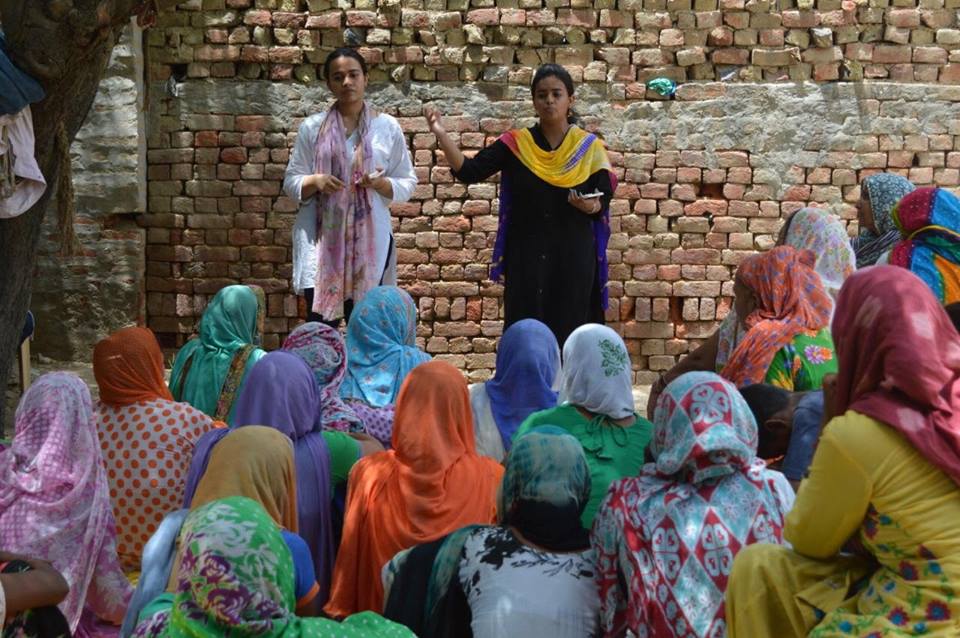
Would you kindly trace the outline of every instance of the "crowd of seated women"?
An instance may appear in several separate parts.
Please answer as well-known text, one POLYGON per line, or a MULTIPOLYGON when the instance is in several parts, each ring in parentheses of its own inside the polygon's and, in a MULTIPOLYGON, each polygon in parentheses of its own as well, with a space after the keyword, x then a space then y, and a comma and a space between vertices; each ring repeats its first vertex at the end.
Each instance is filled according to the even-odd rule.
POLYGON ((877 174, 862 184, 861 234, 851 242, 842 220, 821 209, 804 208, 786 218, 774 249, 745 258, 735 271, 733 306, 717 332, 654 383, 646 418, 634 408, 631 361, 624 340, 610 327, 587 323, 560 344, 541 322, 529 318, 508 326, 499 343, 494 377, 469 386, 460 370, 417 349, 415 301, 400 288, 381 285, 357 303, 344 333, 323 323, 303 323, 272 353, 262 351, 263 296, 254 286, 226 286, 211 299, 194 337, 176 355, 168 383, 156 337, 146 328, 123 328, 98 343, 92 356, 99 401, 78 377, 65 373, 44 374, 21 398, 12 439, 0 455, 0 614, 4 636, 587 636, 714 637, 960 636, 960 319, 960 201, 946 189, 916 188, 897 175, 877 174))

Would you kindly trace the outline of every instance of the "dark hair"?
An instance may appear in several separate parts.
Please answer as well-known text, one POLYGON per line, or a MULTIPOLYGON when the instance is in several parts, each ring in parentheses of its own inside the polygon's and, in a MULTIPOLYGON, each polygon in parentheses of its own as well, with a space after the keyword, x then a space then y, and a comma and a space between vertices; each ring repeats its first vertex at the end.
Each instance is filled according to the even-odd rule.
MULTIPOLYGON (((563 67, 557 64, 550 63, 540 66, 535 73, 531 86, 531 94, 535 95, 537 85, 544 79, 548 77, 556 77, 563 83, 569 96, 573 96, 575 92, 574 82, 569 72, 563 67)), ((576 113, 571 109, 568 115, 568 121, 571 125, 577 123, 578 117, 576 113)))
POLYGON ((960 332, 960 302, 955 302, 948 305, 944 308, 947 314, 950 318, 958 332, 960 332))
POLYGON ((323 67, 324 75, 324 79, 329 80, 330 67, 333 61, 342 57, 348 57, 357 61, 360 65, 364 76, 368 75, 368 68, 365 59, 354 49, 346 47, 341 47, 332 51, 326 58, 323 67))
POLYGON ((791 392, 772 385, 757 383, 739 389, 741 394, 750 408, 756 420, 758 427, 762 429, 763 424, 767 422, 773 415, 787 407, 791 396, 791 392))

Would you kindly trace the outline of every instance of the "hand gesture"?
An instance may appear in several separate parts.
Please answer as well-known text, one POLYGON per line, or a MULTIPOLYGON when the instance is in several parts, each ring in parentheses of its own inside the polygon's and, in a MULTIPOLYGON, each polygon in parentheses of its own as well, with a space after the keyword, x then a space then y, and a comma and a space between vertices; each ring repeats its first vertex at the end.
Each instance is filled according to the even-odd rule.
POLYGON ((573 206, 585 214, 592 215, 599 213, 601 211, 602 207, 598 198, 591 198, 589 199, 581 197, 577 191, 571 189, 568 194, 568 202, 573 206))
POLYGON ((446 132, 442 124, 440 113, 435 109, 431 107, 425 107, 424 112, 429 129, 434 135, 438 137, 446 135, 446 132))
POLYGON ((314 177, 317 190, 321 193, 329 195, 338 191, 344 187, 344 183, 339 179, 333 175, 317 174, 314 177))
POLYGON ((384 169, 378 166, 372 174, 363 174, 356 184, 362 188, 370 188, 377 189, 384 178, 384 169))

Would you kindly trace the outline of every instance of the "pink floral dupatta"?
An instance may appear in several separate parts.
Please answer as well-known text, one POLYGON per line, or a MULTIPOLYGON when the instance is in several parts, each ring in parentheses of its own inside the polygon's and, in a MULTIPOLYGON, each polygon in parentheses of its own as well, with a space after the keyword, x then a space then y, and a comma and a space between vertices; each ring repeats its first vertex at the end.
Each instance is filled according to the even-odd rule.
POLYGON ((11 447, 0 453, 0 548, 9 553, 50 561, 69 583, 69 594, 59 606, 76 635, 85 635, 78 628, 85 606, 100 618, 120 624, 133 590, 122 572, 117 555, 115 526, 89 391, 83 381, 74 375, 60 372, 45 375, 32 385, 22 399, 16 414, 15 431, 11 447))
POLYGON ((356 186, 362 176, 375 171, 370 131, 372 121, 377 115, 369 105, 364 104, 357 130, 358 140, 353 158, 348 157, 347 138, 340 113, 335 103, 327 114, 318 132, 315 156, 315 172, 336 176, 345 184, 344 188, 332 194, 317 193, 318 236, 318 264, 314 301, 312 310, 328 320, 343 317, 344 301, 348 299, 358 302, 368 291, 379 283, 382 264, 376 264, 376 246, 372 215, 372 190, 356 186))

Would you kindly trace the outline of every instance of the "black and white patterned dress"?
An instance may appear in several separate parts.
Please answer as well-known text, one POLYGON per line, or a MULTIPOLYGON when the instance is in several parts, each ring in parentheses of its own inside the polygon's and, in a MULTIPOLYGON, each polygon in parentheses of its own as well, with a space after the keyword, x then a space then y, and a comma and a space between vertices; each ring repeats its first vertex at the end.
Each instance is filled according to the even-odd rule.
POLYGON ((505 636, 548 636, 552 638, 581 638, 599 635, 599 596, 595 578, 593 555, 590 549, 579 552, 555 553, 536 550, 520 542, 507 527, 483 527, 474 532, 466 539, 460 561, 459 581, 472 613, 471 624, 474 638, 491 638, 505 636))

